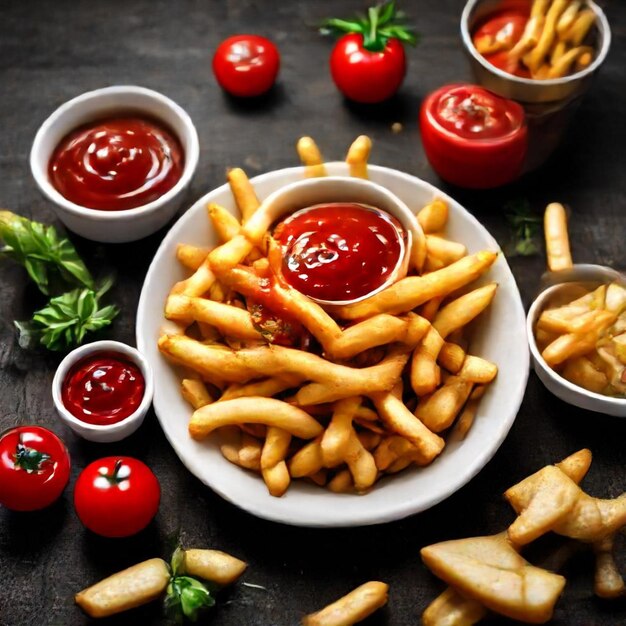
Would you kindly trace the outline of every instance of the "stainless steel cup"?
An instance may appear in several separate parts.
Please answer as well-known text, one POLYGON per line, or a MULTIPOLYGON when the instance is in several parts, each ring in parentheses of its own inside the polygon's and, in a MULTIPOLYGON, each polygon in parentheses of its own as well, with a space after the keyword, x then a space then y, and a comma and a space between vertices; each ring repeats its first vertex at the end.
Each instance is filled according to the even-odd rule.
POLYGON ((514 76, 490 64, 474 47, 471 34, 477 24, 490 14, 497 11, 503 0, 468 0, 461 17, 461 39, 476 80, 482 86, 502 96, 518 101, 524 107, 527 114, 529 130, 529 152, 525 167, 526 171, 534 169, 542 164, 558 145, 584 93, 588 90, 593 77, 607 56, 611 41, 611 32, 605 14, 593 0, 586 0, 586 5, 593 10, 597 17, 595 28, 591 35, 596 54, 592 63, 582 71, 558 79, 538 80, 514 76))

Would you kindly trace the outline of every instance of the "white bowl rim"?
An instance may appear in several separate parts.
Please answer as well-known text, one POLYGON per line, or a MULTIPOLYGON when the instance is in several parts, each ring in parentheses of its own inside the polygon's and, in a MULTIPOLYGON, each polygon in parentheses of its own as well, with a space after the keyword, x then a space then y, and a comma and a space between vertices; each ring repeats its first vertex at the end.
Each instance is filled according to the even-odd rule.
POLYGON ((469 21, 470 13, 481 0, 468 0, 462 12, 460 25, 462 42, 469 53, 487 70, 501 78, 507 79, 514 83, 535 86, 539 85, 547 87, 561 85, 584 78, 595 71, 604 61, 608 53, 611 42, 611 31, 608 20, 603 10, 592 0, 584 0, 587 5, 595 12, 596 16, 602 25, 603 43, 595 58, 589 66, 578 72, 559 78, 540 80, 516 76, 498 68, 487 61, 475 48, 469 30, 469 21))
MULTIPOLYGON (((353 299, 331 301, 308 296, 312 300, 322 305, 331 307, 355 304, 375 295, 389 286, 398 279, 400 274, 404 275, 403 269, 409 261, 416 232, 423 233, 421 226, 416 217, 405 203, 391 191, 381 185, 359 177, 333 175, 328 175, 320 177, 311 177, 293 181, 276 190, 263 200, 262 206, 271 205, 284 196, 302 188, 317 186, 331 186, 339 184, 349 185, 355 188, 368 189, 384 197, 399 211, 397 215, 388 210, 375 207, 368 207, 372 210, 381 211, 397 220, 401 225, 407 236, 406 243, 402 237, 398 237, 401 249, 401 253, 392 272, 383 283, 368 293, 353 299)), ((311 207, 304 207, 298 210, 305 210, 311 207)))
POLYGON ((86 432, 102 434, 113 434, 126 430, 128 426, 143 418, 152 402, 154 391, 154 383, 151 365, 142 353, 137 349, 125 343, 113 340, 101 340, 79 346, 67 354, 56 369, 52 384, 52 395, 55 406, 61 418, 77 433, 86 432), (84 422, 71 414, 64 404, 62 398, 62 386, 66 376, 73 365, 90 355, 99 352, 109 352, 121 354, 126 357, 139 367, 145 382, 144 394, 141 402, 132 414, 117 422, 103 425, 84 422))
MULTIPOLYGON (((562 387, 575 394, 588 398, 598 405, 598 412, 604 413, 600 405, 610 406, 623 408, 626 407, 626 398, 617 398, 601 394, 588 390, 569 381, 547 365, 540 352, 537 345, 533 327, 539 315, 543 310, 543 306, 547 298, 551 295, 566 283, 560 283, 547 288, 541 292, 533 302, 529 310, 526 321, 526 328, 530 350, 535 363, 546 373, 554 384, 562 387)), ((564 400, 570 404, 573 403, 566 400, 564 400)))
MULTIPOLYGON (((158 402, 153 406, 165 436, 185 467, 204 484, 228 502, 262 519, 295 526, 324 528, 335 527, 356 527, 392 522, 428 510, 453 494, 464 486, 480 472, 500 448, 514 423, 522 403, 530 371, 530 353, 525 340, 519 347, 524 351, 516 356, 523 374, 513 381, 510 397, 514 398, 515 410, 510 412, 506 420, 498 424, 492 448, 484 448, 473 457, 473 462, 464 466, 463 471, 458 473, 455 480, 440 492, 424 499, 417 508, 411 500, 396 503, 383 513, 377 511, 350 515, 339 520, 321 510, 314 519, 286 518, 270 508, 261 508, 236 500, 221 485, 209 483, 204 477, 201 464, 195 459, 180 453, 175 442, 165 427, 159 411, 158 402)), ((500 247, 490 233, 473 215, 447 194, 431 184, 413 175, 388 167, 368 164, 368 169, 382 174, 388 172, 413 184, 417 181, 431 192, 432 197, 440 197, 461 207, 470 221, 484 233, 494 250, 500 251, 500 247)), ((156 271, 156 260, 177 236, 178 227, 193 216, 195 206, 205 206, 208 195, 229 189, 226 183, 201 196, 172 226, 157 250, 145 278, 144 288, 156 271)), ((297 166, 267 172, 251 179, 252 184, 279 175, 304 176, 305 166, 297 166)), ((514 287, 517 292, 515 307, 522 323, 525 318, 525 314, 518 288, 509 266, 504 259, 514 287)), ((142 286, 136 317, 137 321, 143 318, 148 307, 148 294, 142 286)), ((136 338, 138 349, 144 352, 144 336, 136 324, 136 338)), ((329 162, 324 165, 331 171, 337 166, 346 166, 346 162, 329 162)), ((338 499, 346 497, 336 493, 338 499)))
MULTIPOLYGON (((29 157, 31 172, 42 193, 51 201, 70 213, 97 221, 129 220, 140 215, 144 216, 157 211, 171 200, 188 185, 196 170, 200 151, 197 131, 189 114, 179 105, 167 96, 149 88, 133 85, 114 85, 82 93, 62 104, 47 117, 39 128, 35 136, 29 157), (38 165, 42 142, 58 118, 73 108, 80 107, 86 102, 99 99, 104 96, 118 94, 137 94, 151 98, 165 105, 178 117, 189 133, 190 143, 189 149, 184 149, 185 160, 181 177, 174 186, 165 193, 154 200, 138 207, 123 210, 105 211, 81 206, 65 198, 52 184, 45 173, 38 165)), ((181 145, 183 140, 172 130, 181 145)), ((167 127, 171 125, 161 120, 167 127)))

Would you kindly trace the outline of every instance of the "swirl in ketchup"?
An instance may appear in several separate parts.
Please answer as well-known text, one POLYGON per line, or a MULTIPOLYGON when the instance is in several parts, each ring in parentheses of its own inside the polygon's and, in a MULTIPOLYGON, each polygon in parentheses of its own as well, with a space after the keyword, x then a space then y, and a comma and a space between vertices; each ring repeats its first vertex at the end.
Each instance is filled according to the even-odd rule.
POLYGON ((49 163, 49 177, 56 189, 68 200, 83 207, 109 211, 125 210, 142 206, 160 197, 172 188, 181 179, 184 161, 183 150, 177 138, 163 126, 152 120, 132 117, 118 117, 99 121, 78 128, 65 137, 56 148, 49 163))
POLYGON ((509 183, 521 174, 527 150, 527 129, 524 110, 518 103, 501 97, 479 86, 463 84, 455 84, 442 87, 429 95, 423 102, 420 113, 420 128, 425 152, 431 165, 443 179, 458 186, 470 188, 491 188, 509 183))
POLYGON ((138 367, 118 353, 96 353, 76 363, 69 371, 62 384, 62 400, 65 407, 73 416, 86 423, 98 425, 107 425, 119 422, 133 414, 140 405, 144 395, 145 381, 138 367))
POLYGON ((274 236, 283 248, 282 272, 285 279, 290 285, 302 293, 317 300, 335 302, 353 300, 370 294, 383 285, 394 271, 403 256, 405 231, 395 218, 383 211, 357 203, 330 203, 313 206, 296 212, 279 224, 274 231, 274 236))

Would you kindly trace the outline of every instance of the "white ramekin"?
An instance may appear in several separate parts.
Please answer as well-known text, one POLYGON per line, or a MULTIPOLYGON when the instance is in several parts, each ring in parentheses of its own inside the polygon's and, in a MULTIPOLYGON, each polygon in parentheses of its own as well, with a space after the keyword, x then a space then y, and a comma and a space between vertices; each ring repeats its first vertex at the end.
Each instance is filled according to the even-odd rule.
POLYGON ((88 239, 105 243, 120 243, 138 240, 155 232, 166 224, 174 215, 181 204, 197 166, 199 155, 199 144, 197 132, 191 118, 179 105, 158 92, 138 86, 112 86, 81 94, 62 105, 45 120, 36 134, 30 154, 30 163, 32 174, 42 194, 52 202, 57 216, 69 230, 88 239), (184 152, 184 165, 181 178, 174 187, 157 199, 137 208, 119 211, 103 211, 83 207, 68 200, 53 186, 48 175, 49 162, 54 149, 69 132, 91 121, 120 113, 151 117, 162 122, 171 129, 180 141, 184 152))
POLYGON ((268 196, 262 203, 259 211, 266 211, 274 222, 287 215, 311 206, 327 203, 346 202, 363 204, 383 210, 398 220, 407 234, 402 255, 393 271, 384 283, 374 290, 358 298, 342 301, 326 301, 310 297, 318 303, 329 306, 352 304, 367 299, 405 276, 407 272, 413 241, 423 238, 423 232, 415 215, 402 200, 384 187, 364 179, 340 176, 326 176, 305 179, 284 186, 268 196))
POLYGON ((569 381, 556 372, 545 362, 537 345, 534 331, 537 320, 549 301, 564 284, 556 284, 542 291, 532 304, 527 315, 526 327, 532 362, 534 370, 539 378, 548 390, 562 400, 577 407, 596 412, 621 417, 626 417, 626 399, 611 397, 590 391, 569 381))
POLYGON ((143 355, 135 348, 120 342, 108 340, 103 340, 84 345, 70 352, 62 361, 56 371, 52 385, 52 395, 56 410, 61 420, 78 435, 90 441, 105 443, 119 441, 127 437, 136 431, 142 423, 147 412, 151 406, 154 390, 153 376, 151 367, 143 355), (93 354, 102 352, 117 353, 137 365, 143 375, 145 383, 144 395, 140 404, 133 414, 118 422, 108 425, 97 425, 84 422, 78 419, 67 410, 62 400, 62 385, 70 369, 78 362, 93 354))

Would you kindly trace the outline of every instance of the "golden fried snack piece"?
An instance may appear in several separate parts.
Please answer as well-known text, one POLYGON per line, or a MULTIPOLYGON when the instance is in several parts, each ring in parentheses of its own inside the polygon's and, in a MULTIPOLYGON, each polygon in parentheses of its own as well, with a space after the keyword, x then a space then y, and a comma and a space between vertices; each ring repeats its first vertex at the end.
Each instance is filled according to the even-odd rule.
POLYGON ((335 493, 354 493, 355 489, 351 473, 347 468, 336 473, 327 484, 329 490, 335 493))
POLYGON ((241 213, 243 223, 245 224, 256 211, 260 205, 253 186, 244 171, 239 168, 231 168, 227 174, 227 178, 236 203, 241 213))
POLYGON ((486 309, 492 301, 498 286, 495 282, 484 286, 474 290, 452 301, 440 310, 433 321, 433 326, 444 339, 449 335, 463 327, 471 321, 486 309))
POLYGON ((426 427, 420 420, 413 415, 403 402, 390 393, 376 393, 370 395, 383 422, 393 431, 409 440, 418 450, 429 463, 441 453, 445 445, 445 441, 426 427))
POLYGON ((549 531, 574 539, 589 543, 597 542, 613 534, 626 524, 626 494, 614 499, 604 499, 592 498, 578 487, 575 480, 585 467, 586 459, 574 462, 566 460, 556 467, 547 466, 506 491, 504 496, 519 515, 509 529, 511 540, 520 545, 549 531), (570 471, 569 463, 577 474, 570 478, 565 470, 570 471))
POLYGON ((370 138, 365 135, 361 135, 351 144, 346 157, 346 162, 348 163, 350 170, 350 176, 368 179, 367 168, 367 164, 371 151, 372 143, 370 138))
POLYGON ((588 358, 582 356, 567 360, 561 374, 564 378, 577 385, 584 388, 597 393, 604 393, 607 389, 609 385, 609 380, 605 373, 597 369, 588 358))
POLYGON ((422 560, 433 573, 464 595, 480 603, 485 607, 504 616, 530 623, 544 623, 551 619, 555 605, 566 583, 564 577, 532 565, 517 553, 506 537, 506 532, 497 535, 449 541, 425 547, 421 551, 422 560))
POLYGON ((480 398, 472 398, 470 397, 453 427, 449 436, 448 441, 452 440, 456 441, 463 440, 467 435, 475 419, 478 408, 480 402, 480 398))
POLYGON ((437 358, 438 364, 452 374, 457 374, 463 365, 466 357, 466 352, 462 347, 454 343, 445 341, 443 344, 438 354, 437 358))
POLYGON ((209 203, 207 206, 207 212, 216 233, 221 243, 224 243, 230 240, 240 232, 241 226, 240 222, 232 213, 222 206, 215 203, 209 203))
POLYGON ((596 20, 595 13, 590 9, 585 9, 579 13, 573 24, 570 27, 563 35, 563 39, 573 46, 579 46, 583 41, 596 20))
POLYGON ((185 280, 177 282, 173 287, 171 291, 172 294, 181 294, 189 296, 200 296, 207 292, 215 280, 215 275, 212 270, 209 258, 209 254, 193 274, 185 280))
POLYGON ((594 592, 599 597, 607 599, 613 599, 621 597, 626 593, 626 587, 623 579, 616 565, 614 557, 614 544, 615 536, 611 535, 593 544, 595 559, 594 592))
POLYGON ((317 612, 302 618, 302 626, 350 626, 363 620, 388 602, 388 585, 378 581, 370 581, 360 586, 341 598, 317 612))
POLYGON ((426 239, 427 253, 438 259, 446 266, 459 260, 467 255, 467 249, 463 244, 446 239, 438 235, 432 234, 427 234, 426 239))
POLYGON ((547 262, 548 268, 552 271, 558 271, 564 269, 572 268, 572 263, 567 226, 567 217, 565 209, 561 203, 551 203, 546 208, 544 215, 544 229, 546 246, 547 262))
POLYGON ((413 352, 411 362, 410 377, 411 387, 418 397, 431 393, 438 387, 441 381, 441 374, 440 369, 437 364, 437 359, 440 351, 444 344, 444 340, 436 329, 431 326, 420 344, 413 352))
POLYGON ((351 426, 347 447, 345 453, 345 461, 352 475, 355 489, 359 492, 363 492, 371 487, 378 477, 378 470, 373 456, 367 449, 351 426))
POLYGON ((409 311, 435 297, 444 296, 474 281, 488 269, 495 261, 497 257, 497 253, 489 251, 482 251, 464 258, 440 270, 421 276, 410 276, 400 280, 381 292, 362 302, 350 305, 340 306, 335 309, 337 316, 343 319, 364 319, 380 313, 400 314, 409 311))
POLYGON ((209 248, 199 247, 188 244, 181 243, 177 245, 176 256, 179 262, 188 269, 195 271, 200 267, 211 250, 209 248))
POLYGON ((431 395, 420 399, 414 415, 432 432, 439 433, 451 426, 459 412, 467 400, 472 389, 472 383, 457 376, 450 376, 443 385, 431 395))
POLYGON ((584 55, 592 55, 593 51, 593 48, 586 46, 578 46, 565 52, 553 62, 551 67, 547 75, 547 79, 559 78, 571 73, 572 66, 584 55))
POLYGON ((569 4, 569 0, 554 0, 547 11, 545 22, 536 46, 530 52, 524 56, 524 62, 531 72, 536 72, 549 52, 556 36, 556 26, 559 19, 569 4))
POLYGON ((306 444, 291 457, 288 462, 288 468, 292 477, 296 478, 306 476, 312 476, 318 473, 324 466, 321 448, 321 444, 322 436, 320 435, 310 442, 306 444))
POLYGON ((254 326, 250 313, 246 310, 230 305, 199 297, 190 297, 183 295, 170 295, 167 300, 164 314, 167 319, 184 322, 189 324, 195 321, 204 322, 216 328, 225 336, 244 340, 259 341, 264 340, 261 334, 254 326))
POLYGON ((352 426, 352 421, 361 403, 361 397, 357 396, 338 401, 335 405, 331 420, 328 425, 321 440, 321 451, 323 462, 325 467, 335 467, 345 460, 350 443, 350 439, 353 431, 352 426))
POLYGON ((286 431, 277 427, 270 426, 267 429, 266 439, 262 451, 260 463, 262 476, 268 488, 269 493, 273 496, 278 497, 282 496, 288 489, 290 482, 290 477, 285 460, 288 452, 291 441, 291 435, 286 431))
POLYGON ((97 618, 106 617, 140 606, 156 599, 164 593, 170 579, 170 573, 169 568, 165 561, 159 558, 154 558, 135 565, 106 578, 92 586, 81 591, 75 595, 75 601, 90 617, 97 618))
POLYGON ((302 163, 306 166, 305 177, 317 177, 326 175, 326 170, 321 153, 316 143, 311 137, 306 136, 300 138, 297 143, 297 152, 302 163))
POLYGON ((462 379, 469 382, 477 384, 488 384, 494 380, 498 371, 497 365, 483 358, 471 355, 467 355, 462 366, 458 372, 458 376, 462 379))
POLYGON ((442 594, 432 601, 422 615, 422 626, 472 626, 477 623, 487 615, 487 610, 477 601, 463 596, 459 592, 449 586, 442 594))
POLYGON ((203 406, 210 404, 215 400, 210 393, 203 381, 196 379, 183 379, 181 382, 181 393, 184 399, 195 409, 201 408, 203 406))
POLYGON ((217 401, 229 400, 241 397, 254 396, 271 397, 298 384, 298 379, 293 379, 269 378, 241 385, 234 383, 228 387, 217 401))
POLYGON ((222 551, 205 549, 189 549, 184 551, 184 559, 181 568, 181 572, 213 582, 221 586, 229 585, 235 582, 243 573, 247 567, 247 563, 222 551))
POLYGON ((215 403, 201 408, 194 412, 189 424, 190 435, 195 439, 202 439, 209 435, 212 431, 223 426, 247 423, 262 424, 278 427, 297 437, 304 439, 312 439, 323 432, 322 426, 308 414, 294 406, 273 398, 253 397, 247 397, 215 403))
POLYGON ((435 198, 418 212, 417 217, 424 233, 428 234, 440 232, 445 228, 448 218, 448 207, 446 202, 440 198, 435 198))

